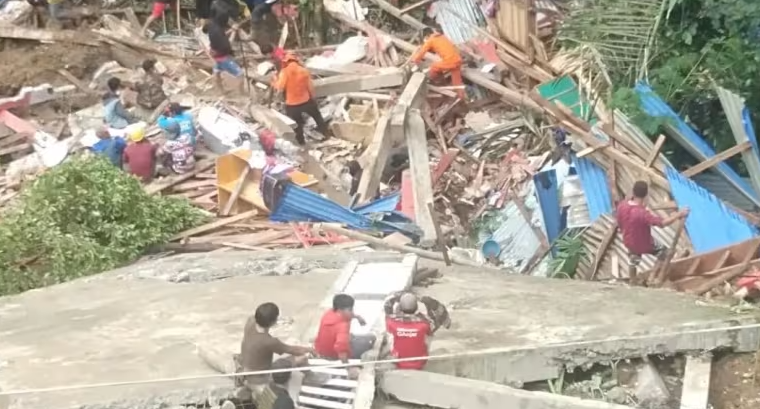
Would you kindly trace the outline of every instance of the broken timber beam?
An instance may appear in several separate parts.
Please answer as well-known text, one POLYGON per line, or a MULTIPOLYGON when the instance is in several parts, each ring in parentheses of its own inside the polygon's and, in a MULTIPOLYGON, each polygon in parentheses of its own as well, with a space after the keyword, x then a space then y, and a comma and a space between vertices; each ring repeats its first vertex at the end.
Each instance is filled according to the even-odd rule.
POLYGON ((295 133, 292 127, 284 121, 280 113, 269 108, 259 105, 251 105, 249 109, 250 115, 254 120, 273 132, 279 137, 291 140, 295 137, 295 133))
POLYGON ((690 178, 704 171, 709 169, 730 158, 751 148, 751 144, 749 141, 745 141, 714 156, 696 165, 689 168, 682 172, 682 175, 690 178))
POLYGON ((415 207, 415 221, 422 231, 420 246, 432 246, 436 241, 437 237, 433 217, 426 203, 434 197, 430 169, 430 160, 428 154, 425 123, 418 109, 411 109, 407 114, 405 130, 405 137, 409 154, 410 169, 412 178, 412 188, 415 207))
POLYGON ((86 35, 75 31, 55 31, 43 29, 34 29, 12 25, 0 25, 0 38, 30 40, 44 42, 65 42, 84 45, 97 46, 102 45, 96 33, 91 32, 86 35))
POLYGON ((400 14, 405 14, 418 8, 421 7, 425 6, 432 3, 436 1, 437 0, 421 0, 399 10, 400 14))
POLYGON ((371 199, 379 189, 381 178, 391 150, 392 143, 390 135, 390 129, 391 111, 387 110, 379 119, 371 142, 364 155, 368 161, 363 168, 357 192, 359 196, 358 203, 363 203, 371 199))
POLYGON ((396 87, 403 85, 405 79, 405 75, 402 69, 394 67, 385 67, 370 75, 339 75, 326 78, 318 79, 313 82, 315 94, 314 96, 318 98, 342 93, 366 91, 382 88, 396 87))

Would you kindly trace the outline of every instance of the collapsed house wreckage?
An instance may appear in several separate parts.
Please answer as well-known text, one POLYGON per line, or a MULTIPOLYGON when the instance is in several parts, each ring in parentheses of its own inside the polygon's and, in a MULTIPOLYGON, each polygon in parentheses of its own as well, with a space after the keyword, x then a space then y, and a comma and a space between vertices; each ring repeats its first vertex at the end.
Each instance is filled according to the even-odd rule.
MULTIPOLYGON (((2 180, 0 203, 11 205, 23 183, 74 154, 102 121, 99 104, 69 114, 66 122, 41 123, 24 117, 35 106, 62 99, 96 95, 109 75, 131 80, 140 74, 133 67, 146 55, 157 57, 169 100, 191 108, 205 145, 193 172, 159 179, 145 186, 148 193, 182 197, 217 216, 215 221, 178 234, 162 249, 172 252, 194 252, 304 248, 326 245, 341 249, 371 246, 413 253, 425 258, 522 274, 553 275, 550 259, 563 259, 561 241, 570 234, 580 243, 574 256, 563 260, 561 271, 578 279, 605 281, 627 279, 628 256, 613 214, 614 204, 630 192, 635 180, 649 181, 652 210, 662 215, 684 205, 693 209, 685 223, 655 230, 655 238, 672 250, 659 270, 647 272, 653 285, 699 294, 724 291, 724 282, 755 289, 752 270, 758 263, 757 215, 751 212, 760 202, 760 152, 741 99, 727 90, 718 90, 737 139, 737 147, 718 154, 643 83, 635 87, 647 114, 669 119, 663 134, 653 142, 622 112, 605 108, 579 71, 577 62, 568 53, 550 53, 540 40, 549 36, 560 10, 548 1, 539 12, 508 0, 497 10, 482 10, 475 1, 436 1, 429 13, 469 60, 463 71, 469 102, 459 99, 455 88, 429 83, 424 74, 399 68, 417 45, 371 25, 359 9, 325 1, 327 13, 354 35, 340 45, 296 50, 317 78, 314 83, 324 117, 330 119, 334 138, 310 141, 306 152, 292 144, 294 122, 260 100, 269 86, 267 64, 250 43, 241 42, 248 85, 238 95, 221 96, 210 81, 211 60, 204 56, 204 38, 197 31, 191 36, 158 36, 154 42, 139 36, 140 26, 130 9, 106 11, 97 27, 81 32, 34 30, 11 24, 0 26, 0 37, 109 49, 114 59, 85 80, 61 68, 59 75, 70 84, 58 87, 46 84, 21 89, 17 95, 0 100, 0 158, 10 161, 2 180), (275 134, 274 155, 285 168, 290 183, 268 187, 279 191, 274 202, 263 191, 266 161, 260 135, 275 134), (689 169, 677 171, 660 151, 667 137, 676 141, 702 162, 689 169), (710 170, 740 195, 740 200, 715 195, 699 176, 710 170), (721 161, 740 153, 751 175, 749 183, 721 161)), ((305 396, 316 407, 351 408, 360 393, 365 404, 371 394, 345 379, 315 395, 339 397, 339 402, 305 396)), ((427 26, 403 10, 381 0, 371 2, 415 30, 427 26)), ((546 365, 545 374, 519 381, 554 378, 558 365, 546 365)), ((690 345, 687 350, 727 346, 722 343, 690 345)), ((154 125, 148 132, 155 141, 162 137, 154 125)), ((145 116, 150 124, 161 113, 159 109, 145 116)), ((654 258, 643 261, 644 270, 654 269, 654 258)), ((335 369, 329 373, 345 378, 345 371, 335 369)))

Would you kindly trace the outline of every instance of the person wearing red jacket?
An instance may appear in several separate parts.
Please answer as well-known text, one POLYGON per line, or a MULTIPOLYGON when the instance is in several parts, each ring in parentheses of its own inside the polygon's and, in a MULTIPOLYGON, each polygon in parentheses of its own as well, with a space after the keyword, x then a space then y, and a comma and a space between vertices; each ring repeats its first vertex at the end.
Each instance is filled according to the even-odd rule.
MULTIPOLYGON (((418 298, 410 292, 400 292, 391 295, 386 299, 384 307, 386 318, 386 329, 392 340, 391 347, 391 355, 395 358, 405 358, 428 357, 430 338, 441 326, 448 328, 450 324, 450 318, 444 305, 429 297, 423 297, 422 302, 428 311, 428 317, 418 311, 418 298)), ((399 369, 422 370, 428 360, 398 361, 395 366, 399 369)))
MULTIPOLYGON (((373 347, 376 340, 375 334, 351 335, 350 330, 351 322, 354 318, 363 326, 367 324, 361 316, 355 314, 353 310, 355 302, 354 298, 346 294, 338 294, 333 297, 332 308, 324 313, 320 321, 318 332, 314 344, 314 352, 322 358, 330 360, 338 360, 347 364, 350 359, 360 359, 362 355, 373 347)), ((355 379, 358 375, 358 368, 352 366, 349 370, 350 377, 355 379)))

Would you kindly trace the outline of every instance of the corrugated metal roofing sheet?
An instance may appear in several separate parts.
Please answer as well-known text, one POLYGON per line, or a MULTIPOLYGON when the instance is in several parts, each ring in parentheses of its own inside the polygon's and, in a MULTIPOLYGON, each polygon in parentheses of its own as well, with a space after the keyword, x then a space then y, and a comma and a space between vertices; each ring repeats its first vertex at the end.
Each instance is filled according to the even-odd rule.
POLYGON ((285 189, 275 209, 270 215, 270 220, 280 222, 338 222, 355 229, 369 229, 373 227, 373 222, 368 218, 312 191, 290 183, 285 189))
POLYGON ((585 157, 581 158, 574 158, 576 170, 580 178, 587 202, 590 220, 594 223, 601 215, 612 212, 612 198, 605 171, 597 164, 591 160, 585 157))
POLYGON ((533 219, 529 222, 525 220, 518 207, 511 201, 505 204, 496 216, 494 223, 499 226, 493 233, 480 237, 481 242, 487 239, 495 240, 500 246, 501 250, 499 258, 503 266, 508 267, 518 273, 522 273, 527 266, 528 262, 536 253, 539 249, 541 244, 532 227, 536 226, 543 230, 537 209, 538 203, 534 193, 535 188, 533 183, 527 183, 525 189, 524 203, 527 210, 534 215, 533 219))
POLYGON ((478 3, 474 0, 439 0, 431 7, 431 13, 434 17, 436 21, 441 27, 443 33, 455 44, 459 44, 464 43, 474 38, 478 37, 478 33, 473 26, 478 27, 484 26, 486 21, 482 11, 478 3), (463 18, 467 21, 463 21, 458 16, 463 18))
POLYGON ((742 144, 748 141, 750 142, 751 149, 741 153, 741 157, 746 167, 747 173, 749 174, 750 184, 754 192, 760 192, 760 157, 758 154, 757 143, 749 114, 743 98, 737 94, 721 87, 716 87, 716 91, 732 132, 737 144, 742 144))
POLYGON ((692 242, 695 251, 699 253, 706 252, 747 240, 758 235, 758 230, 741 216, 729 208, 718 198, 692 181, 683 176, 673 168, 669 167, 666 170, 666 175, 670 184, 672 194, 679 207, 690 207, 690 213, 686 220, 686 229, 692 242))
MULTIPOLYGON (((743 194, 730 184, 726 183, 723 177, 711 171, 706 171, 693 176, 691 179, 699 185, 710 192, 723 201, 745 211, 754 211, 756 206, 753 202, 746 198, 743 194)), ((745 178, 748 183, 749 181, 745 178)))
MULTIPOLYGON (((673 122, 669 127, 675 131, 672 135, 677 142, 698 159, 705 160, 717 155, 714 149, 704 140, 687 124, 646 84, 640 83, 636 85, 635 90, 640 98, 642 107, 645 112, 652 116, 669 118, 673 122)), ((728 182, 735 186, 739 191, 756 204, 760 205, 760 197, 731 167, 724 163, 720 163, 715 168, 717 172, 724 176, 728 182)))
POLYGON ((401 192, 397 192, 377 199, 371 202, 353 208, 354 212, 364 215, 374 213, 386 213, 395 211, 400 200, 401 192))

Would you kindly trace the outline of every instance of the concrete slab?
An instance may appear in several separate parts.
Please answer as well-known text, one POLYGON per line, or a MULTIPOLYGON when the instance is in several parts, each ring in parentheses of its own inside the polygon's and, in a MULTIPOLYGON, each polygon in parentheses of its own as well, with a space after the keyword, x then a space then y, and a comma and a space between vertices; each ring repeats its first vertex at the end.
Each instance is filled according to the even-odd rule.
MULTIPOLYGON (((316 313, 316 309, 339 275, 339 269, 353 259, 398 260, 399 254, 300 250, 296 252, 231 252, 185 255, 145 262, 103 274, 15 296, 0 298, 0 388, 5 391, 24 389, 190 376, 216 373, 196 355, 196 345, 213 345, 215 349, 231 354, 238 351, 245 321, 259 303, 272 300, 280 306, 282 323, 275 328, 274 333, 283 339, 297 338, 316 313)), ((226 378, 208 380, 112 387, 12 396, 11 408, 147 408, 204 402, 211 394, 226 398, 233 384, 226 378)))
POLYGON ((700 356, 691 356, 687 357, 684 373, 682 391, 682 395, 680 403, 680 409, 707 409, 709 393, 712 362, 712 356, 710 353, 700 356))
POLYGON ((445 303, 449 309, 453 323, 451 329, 438 331, 432 343, 431 355, 488 350, 484 355, 429 362, 426 369, 430 371, 501 383, 521 383, 557 377, 561 365, 576 366, 618 358, 639 356, 656 353, 671 354, 677 351, 697 351, 725 347, 740 351, 754 351, 760 338, 760 328, 734 329, 743 324, 758 324, 760 316, 756 313, 736 314, 724 307, 699 305, 695 297, 669 291, 606 285, 581 281, 505 275, 460 267, 453 269, 439 267, 444 275, 436 284, 421 291, 445 303), (715 327, 716 332, 689 334, 685 332, 715 327))
POLYGON ((532 392, 493 383, 421 371, 405 370, 393 370, 383 374, 380 385, 384 393, 404 402, 447 409, 452 408, 503 409, 509 408, 532 409, 632 409, 629 407, 605 402, 581 399, 573 397, 542 392, 532 392))
POLYGON ((395 67, 386 67, 379 69, 375 73, 366 75, 358 74, 352 74, 340 75, 318 79, 313 81, 315 97, 323 97, 340 93, 366 91, 382 88, 396 87, 403 84, 405 77, 404 71, 395 67))

